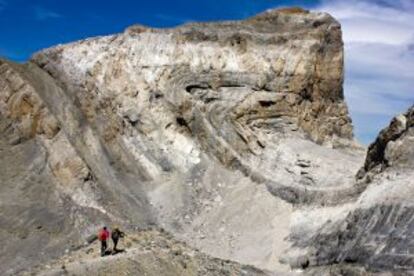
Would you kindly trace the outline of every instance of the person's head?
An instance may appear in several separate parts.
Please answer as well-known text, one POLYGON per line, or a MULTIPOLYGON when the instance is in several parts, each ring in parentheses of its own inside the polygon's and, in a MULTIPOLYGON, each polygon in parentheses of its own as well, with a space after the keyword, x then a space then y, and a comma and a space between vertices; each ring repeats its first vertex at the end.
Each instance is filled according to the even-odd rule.
POLYGON ((107 227, 105 226, 102 227, 104 228, 102 229, 107 230, 107 227))

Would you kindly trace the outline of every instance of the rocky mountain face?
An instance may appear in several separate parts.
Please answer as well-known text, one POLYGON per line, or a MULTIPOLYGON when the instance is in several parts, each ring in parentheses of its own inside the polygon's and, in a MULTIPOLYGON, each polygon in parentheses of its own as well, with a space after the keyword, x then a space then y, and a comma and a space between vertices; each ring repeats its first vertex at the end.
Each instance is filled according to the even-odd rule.
POLYGON ((95 273, 112 273, 116 267, 128 275, 158 271, 150 265, 150 260, 158 259, 159 274, 168 271, 169 275, 264 275, 329 274, 335 270, 360 274, 375 271, 413 270, 413 177, 413 109, 395 118, 370 147, 366 159, 364 149, 353 140, 352 127, 343 95, 343 47, 340 24, 329 15, 296 9, 272 10, 242 21, 188 24, 172 29, 154 29, 135 25, 116 35, 93 38, 44 50, 36 54, 25 65, 0 60, 0 237, 4 242, 0 250, 0 274, 42 273, 48 275, 60 275, 61 263, 74 274, 81 275, 88 271, 95 273), (115 268, 106 266, 97 255, 85 263, 85 241, 104 224, 117 224, 140 239, 165 240, 149 248, 131 242, 126 254, 106 258, 115 268), (184 261, 168 250, 175 239, 185 243, 180 248, 188 251, 184 261), (157 232, 144 234, 155 229, 164 229, 170 234, 165 237, 157 232), (144 256, 147 261, 135 262, 144 256))
POLYGON ((335 263, 363 264, 367 268, 375 272, 386 270, 398 273, 413 272, 414 260, 412 253, 414 249, 414 207, 412 199, 414 195, 414 146, 414 105, 407 112, 394 118, 388 127, 382 130, 376 140, 369 146, 365 163, 358 173, 356 185, 367 187, 355 200, 343 216, 327 221, 316 234, 306 240, 300 237, 296 238, 295 246, 305 248, 308 252, 306 257, 303 256, 299 258, 301 262, 306 262, 310 265, 323 266, 335 263))

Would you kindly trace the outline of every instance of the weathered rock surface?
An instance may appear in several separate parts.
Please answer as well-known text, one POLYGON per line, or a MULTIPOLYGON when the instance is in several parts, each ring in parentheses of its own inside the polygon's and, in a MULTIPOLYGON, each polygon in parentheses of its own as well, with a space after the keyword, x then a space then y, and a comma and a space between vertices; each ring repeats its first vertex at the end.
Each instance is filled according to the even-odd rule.
MULTIPOLYGON (((67 118, 59 122, 42 100, 40 91, 46 93, 58 93, 59 89, 48 75, 37 68, 0 61, 0 85, 1 89, 0 108, 0 147, 1 157, 0 162, 1 236, 4 241, 1 251, 1 273, 13 274, 28 267, 35 261, 43 261, 57 255, 83 242, 85 236, 96 229, 96 222, 124 221, 128 218, 143 226, 151 224, 151 213, 139 192, 133 193, 127 191, 125 185, 117 185, 116 178, 110 179, 109 174, 115 170, 109 165, 104 169, 107 174, 103 180, 98 182, 95 177, 104 163, 105 154, 85 157, 89 160, 96 158, 93 163, 84 160, 84 154, 91 154, 85 145, 75 144, 69 135, 61 131, 61 122, 77 124, 77 121, 69 121, 70 117, 82 116, 80 112, 61 114, 67 118), (105 208, 111 209, 110 214, 105 208), (38 254, 41 247, 42 253, 38 254), (119 197, 125 199, 120 201, 119 197)), ((65 105, 65 98, 61 97, 59 102, 65 105)), ((77 131, 83 130, 76 124, 77 131)))
MULTIPOLYGON (((370 148, 364 165, 364 150, 353 141, 351 122, 342 93, 343 71, 343 48, 340 26, 330 15, 294 9, 267 12, 243 21, 189 24, 172 29, 154 29, 134 25, 121 34, 89 39, 44 50, 36 54, 27 64, 19 65, 0 60, 0 238, 6 241, 0 252, 0 274, 13 275, 24 271, 39 272, 35 265, 63 254, 77 256, 86 250, 81 244, 102 225, 116 223, 128 231, 155 226, 164 228, 175 237, 212 256, 270 270, 277 275, 302 273, 291 268, 312 266, 308 273, 317 273, 334 263, 343 271, 342 263, 353 262, 357 272, 367 269, 390 270, 397 252, 411 249, 409 200, 412 181, 407 177, 412 171, 412 110, 398 119, 370 148), (390 235, 391 228, 404 236, 398 243, 390 235), (390 227, 385 217, 402 223, 390 227), (380 247, 371 245, 377 241, 385 246, 382 255, 380 247), (368 221, 379 226, 373 231, 368 221)), ((135 271, 151 272, 150 260, 156 259, 157 272, 181 276, 184 272, 175 257, 158 249, 145 253, 135 250, 130 254, 110 259, 113 267, 125 267, 127 275, 136 275, 135 271), (141 257, 147 261, 135 262, 141 257)), ((211 275, 242 272, 243 266, 233 263, 221 266, 219 260, 197 255, 185 263, 194 268, 184 273, 195 275, 213 265, 211 275)), ((113 269, 97 258, 85 263, 75 262, 67 268, 79 276, 91 268, 96 273, 113 273, 113 269)), ((411 254, 399 253, 400 269, 413 270, 411 254)), ((43 273, 62 273, 57 268, 43 273)))
POLYGON ((414 193, 414 153, 414 105, 405 113, 394 118, 388 127, 381 131, 377 139, 369 147, 365 164, 358 174, 359 185, 370 184, 367 188, 352 205, 347 208, 346 212, 323 224, 317 234, 305 240, 297 236, 295 246, 308 248, 308 255, 300 258, 310 265, 321 266, 340 263, 348 263, 362 266, 369 270, 375 271, 414 272, 414 203, 413 199, 414 193))
POLYGON ((369 146, 367 156, 364 167, 360 170, 359 177, 362 178, 367 173, 371 175, 380 173, 388 167, 393 167, 393 169, 407 169, 409 170, 414 167, 414 150, 412 136, 413 136, 413 132, 412 128, 414 124, 414 107, 411 107, 407 112, 393 118, 389 126, 381 131, 375 141, 369 146))
POLYGON ((210 257, 196 250, 190 248, 186 245, 175 240, 168 234, 153 230, 128 234, 126 238, 121 240, 123 252, 113 255, 106 256, 103 260, 100 256, 99 249, 95 246, 86 246, 79 251, 67 254, 61 258, 44 264, 33 271, 37 275, 105 275, 146 275, 150 276, 169 275, 237 275, 270 276, 272 273, 259 270, 251 266, 237 264, 228 260, 222 260, 210 257))
MULTIPOLYGON (((174 170, 187 171, 200 161, 200 151, 222 162, 225 167, 239 170, 257 182, 266 182, 274 194, 290 202, 336 201, 339 193, 341 198, 353 193, 353 189, 342 183, 335 183, 340 191, 333 194, 308 185, 285 185, 285 176, 273 175, 275 160, 274 148, 283 137, 296 136, 309 137, 310 141, 338 146, 349 143, 352 136, 352 129, 342 94, 343 71, 343 48, 339 24, 327 14, 296 13, 278 12, 272 11, 244 21, 185 25, 175 29, 159 30, 135 26, 128 28, 123 34, 92 39, 48 49, 36 54, 32 61, 56 79, 77 102, 85 117, 106 143, 121 147, 113 150, 129 166, 138 167, 143 180, 154 180, 166 172, 174 170)), ((60 100, 47 97, 51 105, 60 100)))

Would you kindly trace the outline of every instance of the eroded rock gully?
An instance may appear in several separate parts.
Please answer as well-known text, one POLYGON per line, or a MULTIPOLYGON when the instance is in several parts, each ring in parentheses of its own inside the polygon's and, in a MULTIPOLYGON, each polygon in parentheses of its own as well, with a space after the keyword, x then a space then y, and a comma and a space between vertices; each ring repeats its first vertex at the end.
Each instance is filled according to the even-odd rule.
MULTIPOLYGON (((360 274, 372 271, 408 271, 414 268, 412 253, 413 210, 412 205, 413 132, 412 109, 396 118, 370 147, 364 164, 364 149, 353 140, 352 127, 343 95, 343 45, 339 23, 326 13, 311 13, 298 9, 271 10, 242 21, 188 24, 172 29, 153 29, 137 25, 130 27, 120 34, 94 38, 46 49, 36 53, 26 65, 0 60, 0 150, 1 186, 0 237, 6 241, 0 250, 1 274, 59 272, 61 263, 70 262, 71 273, 82 273, 88 269, 100 273, 110 272, 97 257, 85 263, 72 259, 88 249, 81 244, 103 224, 117 224, 140 237, 152 229, 164 229, 169 232, 168 241, 182 240, 190 259, 168 269, 168 262, 178 261, 161 244, 145 250, 130 242, 131 252, 124 256, 109 257, 114 265, 127 274, 141 269, 142 273, 152 271, 146 262, 133 262, 134 258, 159 258, 162 271, 171 271, 172 275, 181 275, 188 264, 193 267, 185 273, 193 275, 212 267, 211 275, 252 273, 248 275, 317 274, 344 271, 360 274), (196 248, 208 255, 195 255, 191 248, 196 248), (257 267, 240 266, 233 261, 257 267), (232 260, 226 263, 213 257, 232 260)), ((161 239, 162 234, 151 232, 152 239, 161 239)))

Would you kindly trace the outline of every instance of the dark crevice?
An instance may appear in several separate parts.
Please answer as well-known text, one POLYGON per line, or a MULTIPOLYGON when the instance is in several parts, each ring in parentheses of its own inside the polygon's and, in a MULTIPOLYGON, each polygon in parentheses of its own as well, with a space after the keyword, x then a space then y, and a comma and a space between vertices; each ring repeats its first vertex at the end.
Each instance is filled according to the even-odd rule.
POLYGON ((206 103, 209 103, 217 100, 220 98, 214 97, 211 97, 207 98, 203 101, 206 103))
POLYGON ((309 101, 313 101, 312 95, 311 91, 306 88, 304 89, 300 92, 300 96, 301 96, 303 100, 309 101))
POLYGON ((269 84, 265 84, 263 85, 257 86, 257 85, 252 87, 252 90, 255 91, 260 91, 271 92, 274 90, 270 89, 272 88, 267 85, 269 84))
MULTIPOLYGON (((212 87, 210 84, 206 83, 201 83, 197 84, 192 84, 185 87, 185 90, 189 93, 193 93, 195 89, 203 90, 212 89, 212 87)), ((220 85, 214 88, 217 90, 221 88, 244 88, 247 86, 243 84, 229 83, 224 84, 220 85)))
POLYGON ((257 140, 257 144, 262 148, 265 148, 265 145, 259 140, 257 140))
POLYGON ((95 181, 95 179, 91 172, 88 172, 87 176, 86 177, 85 176, 83 180, 84 182, 91 181, 95 181))
POLYGON ((186 86, 185 89, 187 92, 192 93, 194 89, 209 89, 210 87, 210 85, 206 83, 201 83, 199 84, 194 84, 186 86))
POLYGON ((263 107, 268 107, 276 104, 276 102, 275 101, 267 100, 262 100, 258 102, 260 103, 259 104, 263 107))
POLYGON ((234 38, 231 42, 231 46, 240 45, 242 42, 242 38, 240 37, 234 37, 234 38))
POLYGON ((316 28, 324 24, 324 22, 320 21, 316 21, 312 23, 312 25, 315 29, 316 28))
POLYGON ((154 92, 156 93, 151 93, 149 100, 149 102, 154 102, 152 101, 156 100, 160 99, 164 97, 164 95, 158 92, 154 92))
POLYGON ((137 118, 130 116, 125 116, 123 117, 131 126, 135 127, 138 124, 139 120, 138 116, 137 118))
POLYGON ((301 268, 304 269, 308 268, 310 263, 308 259, 306 261, 301 264, 301 268))
POLYGON ((186 128, 191 134, 191 130, 189 125, 186 120, 182 117, 177 117, 176 120, 177 124, 180 126, 186 128))
POLYGON ((219 88, 242 88, 247 86, 240 84, 222 84, 224 85, 220 85, 219 88))
POLYGON ((180 126, 184 126, 188 127, 187 123, 184 118, 180 117, 178 117, 177 116, 176 121, 180 126))

